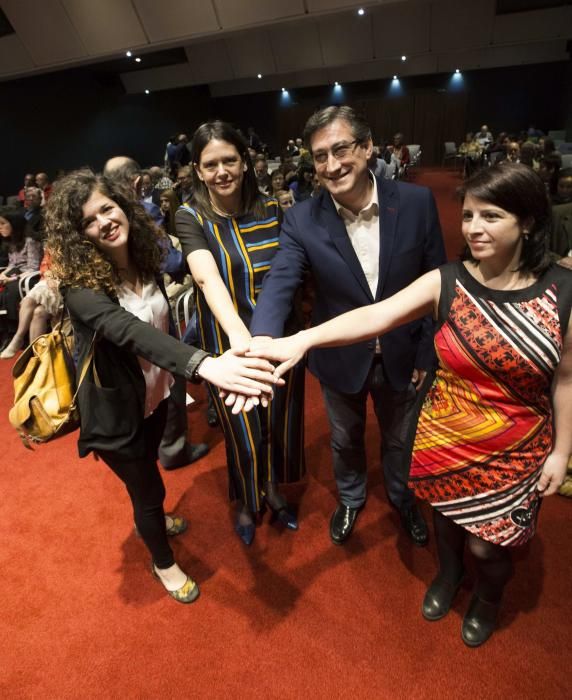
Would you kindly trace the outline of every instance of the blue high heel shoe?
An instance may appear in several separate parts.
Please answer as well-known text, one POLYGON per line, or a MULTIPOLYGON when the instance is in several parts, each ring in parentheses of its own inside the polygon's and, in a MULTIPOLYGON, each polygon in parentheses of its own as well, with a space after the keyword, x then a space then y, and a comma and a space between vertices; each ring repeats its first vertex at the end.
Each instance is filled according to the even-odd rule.
POLYGON ((279 521, 282 525, 288 529, 295 531, 299 529, 298 521, 296 515, 288 509, 288 505, 285 504, 276 509, 265 497, 265 503, 270 509, 272 513, 272 518, 279 521))
POLYGON ((245 545, 249 546, 253 542, 255 534, 255 527, 254 523, 244 525, 236 523, 234 528, 239 537, 245 545))

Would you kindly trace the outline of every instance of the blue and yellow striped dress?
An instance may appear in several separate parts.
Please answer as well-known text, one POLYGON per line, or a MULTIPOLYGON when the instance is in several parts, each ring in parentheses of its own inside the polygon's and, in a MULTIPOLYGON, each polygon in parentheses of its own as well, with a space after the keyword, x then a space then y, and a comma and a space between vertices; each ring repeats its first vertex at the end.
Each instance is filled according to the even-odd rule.
MULTIPOLYGON (((248 505, 253 513, 260 509, 264 481, 291 482, 299 480, 305 471, 303 416, 304 394, 304 365, 300 364, 287 374, 285 386, 275 390, 275 395, 268 408, 262 407, 236 415, 219 399, 217 389, 209 386, 224 431, 229 475, 229 495, 232 500, 237 499, 248 505)), ((266 217, 257 221, 253 215, 221 218, 211 222, 188 204, 182 206, 177 213, 177 232, 186 258, 193 250, 208 249, 212 254, 237 311, 244 324, 249 327, 252 315, 263 281, 278 247, 280 224, 276 199, 266 199, 266 217)), ((196 288, 195 293, 199 339, 202 348, 217 356, 230 348, 229 339, 211 311, 201 290, 196 288)))

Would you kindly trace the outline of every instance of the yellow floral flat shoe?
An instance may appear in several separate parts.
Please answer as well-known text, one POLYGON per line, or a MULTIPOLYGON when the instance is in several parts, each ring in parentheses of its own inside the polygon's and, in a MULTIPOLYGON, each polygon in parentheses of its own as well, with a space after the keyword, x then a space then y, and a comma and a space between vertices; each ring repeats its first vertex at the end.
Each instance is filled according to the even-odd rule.
MULTIPOLYGON (((173 591, 165 590, 170 596, 178 602, 185 604, 193 603, 200 596, 200 591, 198 585, 191 577, 187 575, 187 579, 183 586, 173 591)), ((152 561, 151 570, 153 575, 163 586, 163 583, 160 577, 156 572, 154 563, 152 561)))
MULTIPOLYGON (((166 524, 166 534, 171 537, 184 533, 188 528, 188 521, 181 516, 177 516, 173 514, 165 514, 166 524)), ((136 525, 134 527, 135 534, 139 537, 141 536, 136 525)))

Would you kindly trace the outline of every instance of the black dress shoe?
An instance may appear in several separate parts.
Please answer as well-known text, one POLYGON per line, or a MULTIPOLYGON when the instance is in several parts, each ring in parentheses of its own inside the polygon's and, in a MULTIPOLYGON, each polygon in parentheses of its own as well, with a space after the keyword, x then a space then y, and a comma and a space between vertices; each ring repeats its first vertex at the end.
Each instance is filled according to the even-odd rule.
POLYGON ((206 455, 209 451, 209 446, 205 443, 191 444, 187 442, 186 449, 186 455, 179 460, 174 461, 167 464, 163 464, 163 468, 168 471, 178 469, 189 465, 206 455))
POLYGON ((481 599, 475 594, 471 601, 467 612, 463 620, 461 633, 463 641, 467 646, 476 647, 481 645, 488 640, 496 628, 496 624, 500 603, 490 603, 481 599))
POLYGON ((460 587, 463 576, 454 584, 446 580, 439 574, 433 581, 427 591, 423 600, 422 607, 422 614, 424 618, 430 621, 436 621, 444 617, 449 611, 453 601, 460 587))
POLYGON ((210 427, 215 427, 219 425, 219 421, 217 413, 215 408, 213 407, 207 409, 207 422, 210 427))
POLYGON ((340 545, 349 538, 361 507, 353 508, 340 503, 333 514, 330 523, 330 533, 331 539, 334 544, 340 545))
POLYGON ((421 512, 415 503, 400 512, 402 526, 412 541, 418 546, 423 546, 427 544, 428 538, 428 532, 426 523, 421 512))

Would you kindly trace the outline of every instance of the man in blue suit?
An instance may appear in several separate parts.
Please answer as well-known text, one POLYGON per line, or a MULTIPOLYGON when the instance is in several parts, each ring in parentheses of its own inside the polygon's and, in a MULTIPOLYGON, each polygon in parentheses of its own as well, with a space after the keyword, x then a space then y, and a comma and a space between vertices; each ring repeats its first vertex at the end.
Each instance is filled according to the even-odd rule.
MULTIPOLYGON (((280 337, 294 297, 306 271, 312 274, 315 292, 312 322, 318 324, 347 311, 389 297, 426 272, 447 262, 435 203, 430 190, 416 185, 375 178, 366 165, 373 149, 370 126, 348 106, 331 106, 317 112, 306 122, 304 141, 310 149, 322 188, 321 194, 295 206, 286 213, 281 233, 279 249, 266 276, 251 324, 252 350, 256 350, 256 336, 280 337)), ((340 500, 330 522, 331 540, 340 545, 348 538, 366 498, 367 468, 364 442, 367 398, 370 394, 382 433, 382 463, 389 500, 399 511, 404 529, 418 546, 427 542, 427 527, 407 483, 409 456, 406 450, 406 436, 414 416, 416 392, 434 361, 432 321, 428 318, 401 326, 375 341, 358 343, 347 347, 315 349, 308 356, 309 369, 320 381, 330 424, 334 471, 340 500)))

